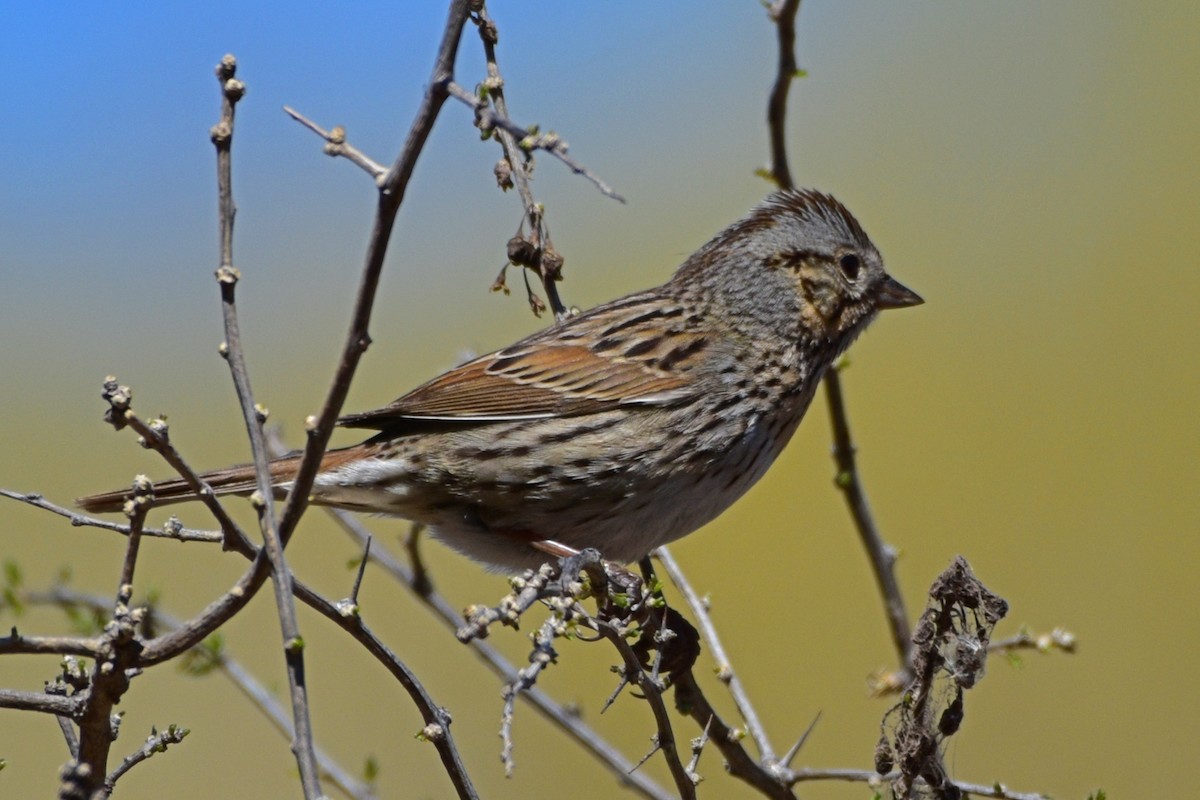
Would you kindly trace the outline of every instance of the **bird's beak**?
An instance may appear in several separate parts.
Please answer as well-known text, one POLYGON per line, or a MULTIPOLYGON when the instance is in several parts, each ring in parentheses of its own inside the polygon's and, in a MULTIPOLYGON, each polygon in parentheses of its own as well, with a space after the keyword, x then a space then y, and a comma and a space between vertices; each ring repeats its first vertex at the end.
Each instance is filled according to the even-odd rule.
POLYGON ((875 304, 878 309, 887 309, 900 308, 919 305, 924 302, 923 298, 888 275, 875 293, 875 304))

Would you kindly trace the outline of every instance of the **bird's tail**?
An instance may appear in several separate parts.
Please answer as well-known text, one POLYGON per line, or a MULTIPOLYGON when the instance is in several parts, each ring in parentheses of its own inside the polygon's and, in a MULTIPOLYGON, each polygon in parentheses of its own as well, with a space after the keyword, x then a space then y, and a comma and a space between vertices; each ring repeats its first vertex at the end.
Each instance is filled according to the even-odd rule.
MULTIPOLYGON (((202 473, 199 478, 210 487, 216 495, 249 495, 258 487, 254 466, 249 464, 234 466, 202 473)), ((75 504, 81 509, 90 513, 99 513, 121 511, 133 491, 129 488, 82 496, 76 499, 75 504)), ((198 496, 187 482, 180 478, 154 482, 154 506, 166 505, 197 500, 198 496)), ((277 488, 294 480, 299 468, 302 453, 296 452, 268 462, 271 486, 277 488)), ((362 445, 329 451, 322 458, 320 471, 329 470, 359 455, 362 445)))

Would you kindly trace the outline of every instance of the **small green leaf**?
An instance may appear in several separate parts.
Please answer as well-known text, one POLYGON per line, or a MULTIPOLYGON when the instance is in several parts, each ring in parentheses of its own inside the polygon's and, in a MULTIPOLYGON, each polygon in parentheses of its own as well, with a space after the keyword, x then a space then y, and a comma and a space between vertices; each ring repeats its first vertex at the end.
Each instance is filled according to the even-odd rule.
POLYGON ((808 77, 808 71, 804 69, 798 68, 792 73, 792 77, 800 79, 808 77))
POLYGON ((765 167, 761 167, 754 170, 754 175, 767 181, 778 187, 778 182, 775 176, 771 170, 765 167))
POLYGON ((380 769, 380 765, 377 758, 373 755, 368 755, 365 761, 363 771, 363 779, 369 784, 374 783, 379 775, 380 769))
POLYGON ((68 606, 64 608, 64 612, 73 630, 81 635, 88 636, 100 633, 106 621, 98 609, 87 609, 76 606, 68 606))
POLYGON ((198 645, 187 651, 180 660, 179 669, 185 674, 195 677, 205 676, 220 666, 224 658, 223 651, 224 647, 223 636, 219 633, 214 633, 198 645))
POLYGON ((5 559, 3 567, 6 587, 14 589, 19 589, 24 579, 20 565, 15 560, 9 559, 5 559))
POLYGON ((19 616, 24 612, 24 605, 16 591, 12 587, 5 586, 0 592, 0 607, 6 607, 11 610, 14 615, 19 616))

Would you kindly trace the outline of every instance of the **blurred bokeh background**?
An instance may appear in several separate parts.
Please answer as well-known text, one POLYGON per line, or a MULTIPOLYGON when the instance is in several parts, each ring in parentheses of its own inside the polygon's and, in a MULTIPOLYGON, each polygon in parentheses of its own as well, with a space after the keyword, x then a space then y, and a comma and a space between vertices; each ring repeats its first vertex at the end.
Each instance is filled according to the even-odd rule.
MULTIPOLYGON (((793 88, 788 142, 797 182, 835 192, 861 219, 897 276, 925 296, 927 306, 885 316, 854 349, 845 384, 865 482, 884 534, 902 551, 899 574, 914 616, 931 579, 959 552, 1012 607, 1000 634, 1065 625, 1079 636, 1079 653, 998 660, 967 701, 966 720, 947 757, 956 777, 1077 799, 1102 786, 1115 798, 1175 795, 1200 733, 1200 708, 1192 677, 1200 646, 1192 589, 1200 555, 1198 330, 1200 215, 1197 70, 1200 6, 1193 2, 805 2, 799 20, 798 61, 810 73, 793 88)), ((110 372, 133 387, 136 409, 169 416, 174 442, 200 468, 245 460, 248 452, 219 344, 214 161, 207 134, 219 107, 212 65, 231 51, 250 90, 238 113, 235 153, 240 316, 256 393, 293 442, 323 398, 346 326, 373 209, 371 181, 279 111, 286 102, 324 125, 344 124, 354 145, 385 163, 397 152, 429 74, 445 11, 439 3, 252 3, 26 4, 6 15, 0 96, 6 119, 0 166, 0 372, 4 377, 0 485, 60 501, 169 470, 154 456, 101 423, 100 381, 110 372)), ((777 54, 773 31, 759 2, 493 2, 512 116, 563 133, 574 154, 630 199, 621 206, 540 155, 534 185, 565 263, 564 299, 583 308, 663 280, 678 262, 770 189, 753 171, 766 162, 765 101, 777 54)), ((699 590, 711 594, 716 622, 779 750, 823 712, 798 764, 868 768, 886 701, 868 697, 866 676, 892 660, 879 599, 832 478, 826 410, 818 403, 777 466, 739 505, 674 548, 699 590)), ((518 199, 494 188, 495 143, 481 142, 466 108, 447 104, 407 194, 350 411, 381 405, 471 351, 494 349, 547 323, 530 316, 514 273, 512 297, 487 293, 520 216, 518 199)), ((423 610, 378 572, 367 574, 363 612, 452 712, 459 744, 484 797, 546 797, 585 783, 591 796, 619 796, 618 783, 532 713, 518 708, 515 777, 504 780, 498 757, 499 684, 423 610)), ((191 680, 167 665, 134 682, 115 759, 172 721, 194 730, 183 745, 135 769, 120 784, 119 797, 298 796, 288 744, 219 676, 191 680)), ((302 608, 318 741, 352 771, 376 756, 381 797, 445 798, 453 793, 406 697, 356 645, 302 608)), ((0 504, 0 556, 20 563, 28 586, 49 586, 67 565, 76 589, 113 593, 124 541, 7 501, 0 504)), ((648 749, 653 720, 630 696, 601 719, 615 657, 605 646, 566 642, 543 683, 636 758, 648 749)), ((243 562, 213 547, 147 541, 136 582, 176 615, 192 615, 241 573, 243 562)), ((0 709, 0 796, 51 796, 66 749, 52 719, 0 709)), ((318 513, 310 513, 288 553, 295 571, 333 598, 348 593, 356 550, 318 513)), ((286 685, 269 591, 226 631, 227 650, 278 692, 286 685)), ((505 581, 430 543, 425 550, 439 585, 457 604, 496 601, 505 581)), ((0 686, 35 691, 58 670, 55 658, 9 657, 0 661, 0 686)), ((724 775, 715 749, 700 762, 707 797, 751 796, 724 775)), ((0 621, 32 634, 67 630, 60 613, 34 610, 0 621)), ((484 77, 479 39, 466 31, 457 77, 468 87, 484 77)), ((863 785, 804 786, 804 797, 867 798, 863 785)), ((519 662, 529 646, 523 632, 500 631, 492 639, 519 662)), ((382 545, 394 548, 406 525, 370 519, 382 545)), ((184 521, 204 527, 206 515, 189 508, 184 521)), ((643 769, 667 783, 658 758, 643 769)))

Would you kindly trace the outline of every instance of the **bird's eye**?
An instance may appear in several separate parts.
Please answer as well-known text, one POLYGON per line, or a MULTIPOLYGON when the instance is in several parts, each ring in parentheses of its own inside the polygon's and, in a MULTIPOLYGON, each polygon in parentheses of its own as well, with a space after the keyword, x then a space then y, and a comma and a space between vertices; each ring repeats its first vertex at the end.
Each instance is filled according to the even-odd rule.
POLYGON ((857 280, 862 265, 860 257, 856 254, 852 253, 848 253, 839 257, 838 264, 845 277, 851 281, 857 280))

